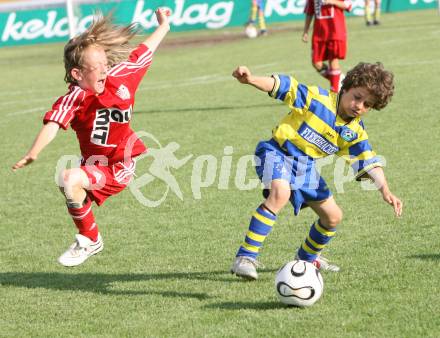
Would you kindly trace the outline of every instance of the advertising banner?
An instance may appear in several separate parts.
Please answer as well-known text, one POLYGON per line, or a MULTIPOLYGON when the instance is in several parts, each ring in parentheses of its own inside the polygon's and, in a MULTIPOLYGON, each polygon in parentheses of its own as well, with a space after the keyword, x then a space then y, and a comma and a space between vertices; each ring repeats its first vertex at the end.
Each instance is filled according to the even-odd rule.
POLYGON ((384 9, 389 12, 394 12, 412 10, 420 9, 437 8, 438 4, 438 0, 388 0, 387 6, 384 9))
MULTIPOLYGON (((157 24, 154 11, 157 7, 168 7, 172 12, 170 19, 172 31, 185 31, 199 29, 217 29, 234 26, 241 26, 247 21, 250 9, 251 0, 127 0, 119 1, 115 0, 96 4, 83 4, 74 6, 75 18, 75 32, 82 32, 93 21, 93 13, 100 11, 104 14, 113 12, 116 22, 126 24, 132 22, 138 22, 144 31, 151 31, 157 24)), ((54 8, 0 12, 0 46, 6 46, 65 41, 69 38, 69 27, 65 7, 61 5, 54 8)), ((303 12, 306 0, 266 0, 265 16, 268 23, 298 20, 304 19, 303 12)), ((416 9, 435 8, 437 0, 383 0, 382 5, 383 11, 396 11, 416 9)), ((364 0, 353 0, 353 11, 348 15, 364 15, 364 0)))

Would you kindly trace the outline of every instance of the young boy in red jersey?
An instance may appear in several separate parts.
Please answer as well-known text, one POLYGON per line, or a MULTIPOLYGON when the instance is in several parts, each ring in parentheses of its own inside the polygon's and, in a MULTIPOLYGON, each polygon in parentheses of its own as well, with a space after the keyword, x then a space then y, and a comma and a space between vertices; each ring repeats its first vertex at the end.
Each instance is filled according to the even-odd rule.
POLYGON ((314 68, 324 77, 330 81, 330 89, 335 92, 339 91, 341 81, 343 76, 340 68, 339 61, 345 59, 347 47, 347 38, 344 11, 351 11, 352 3, 350 0, 308 0, 304 11, 306 15, 302 40, 308 42, 308 33, 310 25, 314 16, 314 23, 312 41, 312 63, 314 68), (328 65, 324 62, 328 60, 328 65))
POLYGON ((71 39, 64 48, 65 80, 69 85, 69 91, 54 103, 51 110, 45 114, 42 128, 26 155, 13 166, 14 171, 35 161, 40 153, 55 137, 60 127, 66 129, 70 125, 76 133, 80 146, 82 157, 80 168, 65 169, 60 175, 59 186, 66 199, 67 209, 80 233, 76 235, 76 240, 58 260, 63 266, 76 266, 103 249, 103 242, 91 208, 92 200, 99 206, 109 197, 122 191, 129 184, 135 169, 135 157, 145 152, 146 148, 130 127, 130 123, 135 93, 152 60, 153 54, 169 30, 168 11, 159 9, 155 12, 158 22, 158 27, 144 42, 134 49, 127 44, 136 33, 135 24, 122 27, 113 25, 109 17, 98 17, 87 31, 71 39))

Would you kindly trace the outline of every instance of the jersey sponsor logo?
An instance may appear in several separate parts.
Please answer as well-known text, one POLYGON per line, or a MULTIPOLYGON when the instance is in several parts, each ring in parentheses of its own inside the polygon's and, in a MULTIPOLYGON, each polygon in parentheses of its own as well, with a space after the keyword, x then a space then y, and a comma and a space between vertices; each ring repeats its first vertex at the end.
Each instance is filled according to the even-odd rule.
POLYGON ((110 125, 111 122, 122 123, 128 123, 131 118, 132 107, 131 106, 126 110, 120 110, 116 108, 110 108, 100 109, 96 111, 96 114, 91 135, 91 142, 94 144, 104 146, 116 146, 114 145, 110 145, 107 143, 109 135, 110 125))
POLYGON ((128 89, 125 85, 121 84, 117 90, 115 94, 123 100, 127 100, 131 98, 130 93, 128 89))
POLYGON ((333 139, 336 137, 336 133, 335 133, 332 131, 327 131, 326 134, 327 136, 333 139))
POLYGON ((322 12, 322 6, 324 5, 322 0, 314 0, 315 11, 315 15, 317 19, 329 19, 334 18, 334 8, 333 4, 330 8, 330 13, 329 11, 328 15, 323 15, 322 12))
POLYGON ((340 133, 341 137, 347 142, 350 142, 354 140, 358 137, 357 133, 350 129, 346 127, 342 129, 340 133))
POLYGON ((319 17, 321 14, 322 0, 314 0, 314 5, 315 13, 316 17, 319 17))
MULTIPOLYGON (((233 18, 234 6, 234 1, 203 1, 193 4, 188 1, 182 0, 170 1, 175 4, 174 8, 170 8, 173 13, 169 20, 173 26, 178 27, 186 24, 189 25, 202 25, 209 29, 215 29, 227 26, 233 18)), ((137 22, 145 29, 149 29, 157 25, 157 21, 154 13, 154 9, 148 8, 144 8, 150 1, 138 0, 132 18, 131 22, 137 22)))
POLYGON ((310 143, 313 144, 320 149, 320 150, 329 155, 335 153, 340 149, 328 141, 322 136, 312 128, 309 126, 304 122, 300 127, 298 130, 299 135, 305 140, 310 143))

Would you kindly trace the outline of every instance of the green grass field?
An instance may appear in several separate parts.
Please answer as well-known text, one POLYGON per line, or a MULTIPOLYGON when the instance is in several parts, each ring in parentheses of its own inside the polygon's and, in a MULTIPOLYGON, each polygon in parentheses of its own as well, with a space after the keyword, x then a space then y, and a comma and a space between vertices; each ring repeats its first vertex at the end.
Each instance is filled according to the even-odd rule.
MULTIPOLYGON (((400 219, 394 218, 392 209, 382 202, 379 192, 362 190, 357 182, 345 183, 343 192, 334 195, 345 213, 337 236, 325 254, 342 266, 340 274, 323 274, 325 285, 323 298, 309 309, 287 308, 278 302, 273 286, 276 269, 293 257, 315 217, 309 209, 294 217, 290 206, 284 209, 262 252, 261 260, 265 267, 256 283, 243 282, 228 274, 231 262, 247 228, 250 215, 261 201, 260 189, 241 191, 233 184, 238 158, 252 153, 258 140, 270 138, 271 129, 287 111, 286 107, 251 87, 240 85, 229 75, 237 65, 246 64, 257 74, 292 73, 303 83, 327 85, 313 70, 310 61, 310 46, 300 42, 301 22, 278 26, 278 32, 261 39, 244 39, 207 45, 164 46, 157 53, 150 71, 139 89, 132 125, 135 130, 151 133, 164 145, 175 141, 181 146, 175 154, 179 159, 193 153, 193 158, 181 168, 172 171, 183 193, 183 202, 172 191, 159 207, 149 208, 139 203, 129 189, 94 210, 106 247, 104 251, 77 268, 68 269, 59 266, 55 259, 73 242, 75 230, 54 181, 56 163, 61 156, 79 154, 79 149, 73 131, 60 132, 55 140, 31 166, 14 173, 10 168, 27 151, 40 127, 42 115, 65 90, 61 44, 0 49, 0 98, 1 122, 0 215, 0 336, 41 336, 261 337, 438 337, 440 324, 440 252, 438 207, 440 203, 437 180, 439 137, 440 18, 435 10, 383 15, 383 25, 366 29, 362 18, 348 19, 349 41, 348 58, 341 64, 346 71, 360 61, 380 61, 396 75, 396 95, 384 111, 371 113, 364 119, 372 145, 387 161, 386 172, 392 191, 404 201, 404 216, 400 219), (202 155, 210 155, 218 161, 212 185, 200 189, 201 199, 194 198, 191 181, 195 161, 202 155), (233 146, 231 181, 219 189, 220 165, 226 146, 233 146)), ((226 31, 170 34, 167 42, 221 35, 226 31)), ((156 180, 142 190, 146 196, 159 197, 165 186, 156 180)), ((327 182, 333 186, 333 168, 329 166, 323 171, 327 182)), ((146 173, 149 161, 145 159, 139 166, 138 175, 146 173)), ((256 179, 249 165, 247 179, 256 179)), ((239 34, 240 30, 231 29, 230 34, 239 34)))

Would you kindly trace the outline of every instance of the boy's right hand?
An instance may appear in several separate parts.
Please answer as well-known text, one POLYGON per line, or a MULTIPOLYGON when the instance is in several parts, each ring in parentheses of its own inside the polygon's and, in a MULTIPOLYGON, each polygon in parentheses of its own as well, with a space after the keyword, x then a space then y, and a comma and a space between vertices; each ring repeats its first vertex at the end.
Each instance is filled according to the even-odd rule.
POLYGON ((304 32, 302 37, 302 41, 305 43, 309 42, 308 41, 308 33, 306 32, 304 32))
POLYGON ((236 78, 240 83, 244 84, 248 84, 250 83, 251 73, 249 69, 245 66, 239 66, 233 71, 232 76, 236 78))
POLYGON ((15 171, 18 169, 23 168, 23 167, 28 165, 36 160, 36 157, 28 155, 25 155, 22 159, 17 162, 12 168, 13 171, 15 171))

